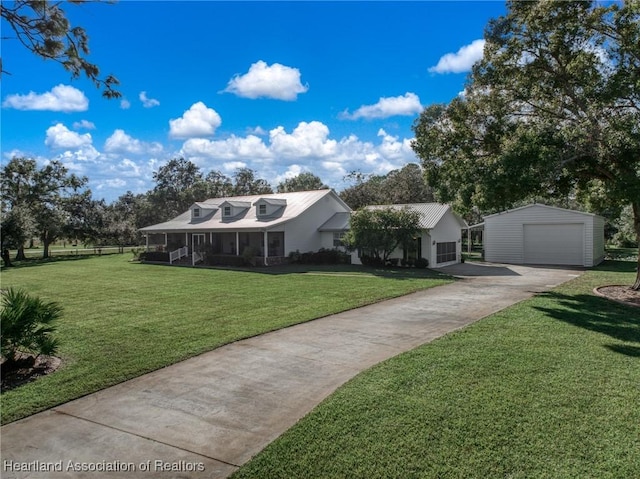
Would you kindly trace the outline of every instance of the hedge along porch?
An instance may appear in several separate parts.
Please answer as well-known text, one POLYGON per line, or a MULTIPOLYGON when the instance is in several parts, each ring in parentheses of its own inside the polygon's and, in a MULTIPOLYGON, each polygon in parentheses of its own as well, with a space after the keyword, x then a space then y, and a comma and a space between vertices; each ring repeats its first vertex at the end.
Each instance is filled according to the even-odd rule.
POLYGON ((188 211, 169 221, 140 229, 147 237, 147 250, 168 252, 170 262, 187 257, 186 261, 195 264, 203 260, 218 260, 222 263, 233 263, 233 257, 252 257, 257 264, 279 264, 292 251, 316 251, 325 245, 325 239, 320 227, 337 214, 350 213, 350 209, 331 189, 314 191, 245 196, 211 199, 192 205, 188 211))

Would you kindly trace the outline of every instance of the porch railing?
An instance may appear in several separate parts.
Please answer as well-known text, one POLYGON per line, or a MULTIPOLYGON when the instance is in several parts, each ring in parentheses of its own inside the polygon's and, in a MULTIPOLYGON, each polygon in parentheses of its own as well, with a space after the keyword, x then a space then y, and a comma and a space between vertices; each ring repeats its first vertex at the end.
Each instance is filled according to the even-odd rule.
POLYGON ((204 257, 204 254, 199 252, 194 251, 192 257, 192 265, 194 266, 198 263, 203 261, 204 257))
POLYGON ((174 251, 170 252, 169 256, 170 264, 171 264, 175 261, 177 261, 184 257, 188 256, 188 247, 185 246, 174 251))

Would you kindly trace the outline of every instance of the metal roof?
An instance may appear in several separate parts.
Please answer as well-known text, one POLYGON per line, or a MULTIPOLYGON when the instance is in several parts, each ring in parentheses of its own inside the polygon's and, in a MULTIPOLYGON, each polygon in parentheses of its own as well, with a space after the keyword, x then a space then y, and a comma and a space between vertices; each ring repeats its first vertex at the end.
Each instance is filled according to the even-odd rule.
POLYGON ((483 217, 484 219, 506 214, 517 211, 534 207, 540 207, 552 210, 568 212, 578 214, 595 217, 599 215, 591 213, 584 212, 576 210, 569 209, 546 205, 541 203, 533 203, 524 206, 500 212, 489 215, 483 217))
POLYGON ((433 229, 449 210, 463 229, 468 227, 466 222, 451 209, 450 205, 438 203, 414 203, 412 204, 380 205, 368 206, 367 209, 382 209, 386 208, 399 209, 406 208, 418 212, 421 218, 420 225, 423 229, 433 229))
POLYGON ((144 227, 139 231, 154 233, 178 232, 208 230, 226 230, 230 231, 241 230, 263 230, 286 222, 295 218, 324 197, 331 195, 349 211, 349 208, 332 189, 310 191, 242 196, 210 199, 195 204, 204 208, 214 208, 213 212, 202 218, 192 218, 191 209, 166 222, 144 227), (244 215, 232 218, 222 217, 222 212, 218 206, 224 203, 231 204, 253 204, 261 199, 276 199, 286 201, 286 206, 282 208, 281 214, 258 218, 256 208, 249 208, 244 215))
POLYGON ((350 226, 350 222, 351 212, 337 212, 328 220, 322 225, 318 229, 318 231, 338 232, 343 231, 347 231, 350 226))

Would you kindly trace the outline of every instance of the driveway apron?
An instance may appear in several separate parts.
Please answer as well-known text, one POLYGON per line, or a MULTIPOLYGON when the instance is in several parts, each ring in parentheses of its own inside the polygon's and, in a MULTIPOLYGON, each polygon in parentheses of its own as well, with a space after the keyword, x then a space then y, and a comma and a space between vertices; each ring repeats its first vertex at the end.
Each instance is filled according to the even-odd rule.
POLYGON ((1 427, 2 477, 145 478, 153 477, 216 478, 227 477, 311 410, 341 385, 372 365, 460 328, 524 299, 578 276, 581 270, 465 263, 445 268, 442 271, 462 278, 454 283, 356 309, 234 343, 1 427))

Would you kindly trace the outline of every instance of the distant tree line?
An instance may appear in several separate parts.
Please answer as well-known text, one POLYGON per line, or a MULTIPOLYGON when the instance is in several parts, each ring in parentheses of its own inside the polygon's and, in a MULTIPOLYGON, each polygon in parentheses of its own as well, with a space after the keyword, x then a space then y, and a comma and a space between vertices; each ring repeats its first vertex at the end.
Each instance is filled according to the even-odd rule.
MULTIPOLYGON (((143 227, 166 221, 184 212, 195 202, 213 198, 274 193, 272 186, 249 168, 239 168, 229 177, 216 169, 204 174, 196 164, 183 158, 172 159, 153 173, 154 187, 145 193, 135 195, 130 190, 108 205, 103 199, 95 199, 87 186, 88 178, 72 174, 62 163, 54 161, 40 168, 32 158, 16 157, 2 168, 2 195, 0 204, 2 215, 2 250, 16 250, 15 260, 25 259, 24 247, 32 246, 35 238, 43 245, 43 257, 49 257, 51 245, 60 239, 97 246, 108 245, 126 246, 139 244, 142 240, 138 230, 143 227)), ((433 201, 433 196, 423 177, 422 169, 414 163, 384 175, 365 175, 355 171, 344 178, 353 184, 338 194, 354 210, 369 205, 426 202, 433 201)), ((275 192, 294 192, 329 188, 318 176, 308 171, 286 179, 276 185, 275 192)), ((3 256, 5 263, 11 258, 3 256)))

